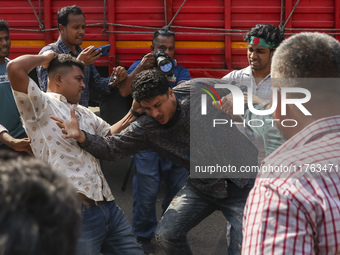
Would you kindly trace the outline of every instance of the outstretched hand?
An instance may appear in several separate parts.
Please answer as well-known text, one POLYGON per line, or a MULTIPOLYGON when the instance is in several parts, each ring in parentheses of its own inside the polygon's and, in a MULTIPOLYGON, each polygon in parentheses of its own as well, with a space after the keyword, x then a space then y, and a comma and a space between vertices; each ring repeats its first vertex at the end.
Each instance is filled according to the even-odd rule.
POLYGON ((80 130, 78 121, 78 117, 76 116, 74 107, 73 106, 70 110, 71 119, 67 121, 57 117, 53 116, 49 117, 52 119, 56 121, 56 123, 61 130, 64 135, 65 133, 65 138, 67 139, 72 138, 76 140, 81 143, 85 142, 86 138, 85 133, 80 130))

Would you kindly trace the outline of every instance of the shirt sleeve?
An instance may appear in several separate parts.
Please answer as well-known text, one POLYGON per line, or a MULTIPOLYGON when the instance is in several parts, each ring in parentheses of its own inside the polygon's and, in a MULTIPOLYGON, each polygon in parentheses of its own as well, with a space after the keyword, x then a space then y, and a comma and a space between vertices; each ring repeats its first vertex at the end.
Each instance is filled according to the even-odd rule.
POLYGON ((127 72, 127 74, 128 76, 131 72, 132 74, 132 72, 138 65, 141 61, 142 60, 138 60, 134 62, 129 68, 127 72))
POLYGON ((8 132, 8 131, 4 126, 0 124, 0 133, 5 132, 9 133, 8 132))
MULTIPOLYGON (((41 66, 37 66, 36 68, 39 84, 40 89, 45 92, 47 91, 47 69, 45 69, 41 66)), ((38 55, 40 55, 48 50, 51 50, 52 48, 48 46, 42 48, 38 55)))
POLYGON ((96 68, 92 63, 89 67, 90 69, 91 74, 90 77, 90 81, 89 86, 96 91, 102 94, 104 94, 106 95, 110 93, 112 88, 109 85, 109 83, 110 77, 102 77, 99 73, 96 68))
POLYGON ((231 72, 230 72, 226 75, 223 77, 221 78, 224 79, 232 79, 233 77, 232 78, 234 71, 233 71, 231 72))
POLYGON ((181 67, 179 73, 177 77, 177 85, 179 82, 186 81, 187 81, 191 79, 189 70, 187 68, 183 67, 181 67))
POLYGON ((261 180, 257 179, 256 184, 249 194, 245 208, 243 222, 243 235, 242 254, 315 254, 314 247, 314 238, 315 230, 308 220, 308 214, 312 209, 312 205, 305 201, 298 200, 290 189, 297 190, 293 187, 284 187, 276 185, 269 181, 261 180))
POLYGON ((78 145, 90 153, 97 158, 112 161, 130 156, 134 154, 147 148, 147 137, 144 130, 140 126, 136 121, 131 124, 119 134, 114 134, 108 137, 104 137, 90 134, 84 131, 87 138, 86 142, 78 145))

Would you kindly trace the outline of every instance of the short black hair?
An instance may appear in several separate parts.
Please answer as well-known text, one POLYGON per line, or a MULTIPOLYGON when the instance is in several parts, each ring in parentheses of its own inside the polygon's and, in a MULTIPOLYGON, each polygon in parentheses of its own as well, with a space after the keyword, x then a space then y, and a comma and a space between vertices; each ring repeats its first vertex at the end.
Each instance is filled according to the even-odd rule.
POLYGON ((283 42, 278 48, 273 56, 271 68, 271 75, 276 77, 285 78, 340 78, 340 43, 333 37, 324 33, 317 33, 303 32, 292 36, 283 42))
POLYGON ((59 30, 59 24, 60 24, 66 27, 68 23, 68 18, 69 14, 80 15, 82 14, 85 17, 84 13, 82 12, 81 8, 75 5, 71 6, 68 6, 64 7, 58 11, 57 16, 57 20, 58 28, 59 30))
POLYGON ((1 254, 6 255, 15 254, 19 255, 23 254, 28 255, 47 255, 74 254, 77 240, 80 234, 81 222, 81 205, 80 200, 75 190, 65 177, 60 174, 48 164, 34 157, 24 157, 15 152, 4 150, 0 150, 0 240, 1 238, 0 246, 1 254))
POLYGON ((74 57, 73 57, 69 54, 57 54, 57 57, 52 60, 49 65, 47 70, 49 74, 51 72, 61 67, 69 67, 78 66, 83 72, 85 68, 85 64, 81 61, 74 57))
POLYGON ((250 40, 251 36, 262 38, 271 43, 274 45, 274 48, 277 48, 284 39, 285 39, 284 34, 284 30, 279 27, 269 24, 257 24, 247 32, 244 38, 244 42, 250 43, 250 40))
POLYGON ((9 33, 9 28, 8 24, 5 20, 1 19, 0 22, 0 31, 7 31, 8 35, 9 33))
POLYGON ((153 39, 152 42, 154 42, 158 37, 160 35, 168 37, 174 37, 175 40, 175 33, 172 31, 168 29, 160 29, 156 31, 155 31, 153 35, 153 39))
POLYGON ((152 68, 141 72, 137 74, 133 82, 132 87, 132 97, 138 102, 144 101, 148 101, 160 95, 164 95, 168 93, 170 85, 168 80, 166 76, 160 70, 156 68, 152 68))

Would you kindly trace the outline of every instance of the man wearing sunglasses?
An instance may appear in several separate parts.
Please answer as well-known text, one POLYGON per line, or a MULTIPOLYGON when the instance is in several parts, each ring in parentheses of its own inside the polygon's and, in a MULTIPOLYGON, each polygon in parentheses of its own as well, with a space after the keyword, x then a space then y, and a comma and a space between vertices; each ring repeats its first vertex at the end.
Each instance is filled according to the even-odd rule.
MULTIPOLYGON (((133 227, 134 233, 144 249, 145 254, 154 253, 154 249, 150 241, 154 236, 154 231, 157 225, 156 209, 155 208, 161 182, 164 181, 166 188, 162 206, 163 212, 165 211, 173 197, 184 185, 188 175, 184 168, 172 163, 172 162, 161 157, 155 152, 147 150, 138 153, 133 156, 136 169, 133 181, 133 195, 134 199, 133 210, 133 227)), ((161 29, 156 31, 153 35, 152 45, 150 47, 150 53, 146 54, 140 59, 131 65, 127 72, 128 76, 119 86, 120 94, 125 97, 131 94, 131 85, 137 73, 150 69, 156 66, 156 60, 153 54, 160 50, 167 54, 173 60, 174 68, 172 73, 167 75, 168 80, 173 87, 185 81, 190 80, 190 72, 184 67, 176 65, 174 58, 175 48, 175 33, 167 29, 161 29)))

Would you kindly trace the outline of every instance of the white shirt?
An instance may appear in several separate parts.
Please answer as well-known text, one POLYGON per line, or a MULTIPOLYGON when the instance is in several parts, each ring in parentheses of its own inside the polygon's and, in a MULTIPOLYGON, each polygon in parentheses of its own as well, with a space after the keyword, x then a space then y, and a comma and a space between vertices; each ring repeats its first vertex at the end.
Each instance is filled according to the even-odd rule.
POLYGON ((249 66, 245 68, 240 70, 235 70, 229 73, 221 79, 226 79, 237 82, 248 87, 248 88, 252 88, 253 94, 266 101, 268 103, 271 97, 271 77, 269 73, 259 84, 256 84, 256 82, 252 72, 251 66, 249 66))
POLYGON ((55 116, 66 120, 70 119, 70 108, 75 106, 76 114, 80 116, 78 120, 80 128, 92 134, 97 134, 103 136, 107 135, 110 129, 110 125, 98 117, 88 109, 80 105, 73 105, 67 102, 66 98, 60 94, 42 92, 34 81, 30 78, 28 89, 28 94, 16 91, 14 91, 14 95, 19 111, 24 123, 24 127, 29 138, 31 138, 31 145, 34 155, 44 161, 49 163, 58 170, 66 175, 77 191, 94 200, 99 201, 103 200, 103 195, 107 201, 114 199, 108 184, 102 172, 99 160, 78 146, 77 141, 73 139, 65 139, 60 129, 53 120, 49 116, 55 116))
MULTIPOLYGON (((252 72, 251 65, 245 68, 240 70, 235 70, 229 73, 221 79, 227 79, 230 81, 235 81, 252 89, 252 94, 257 96, 262 99, 264 99, 264 104, 270 103, 271 93, 271 77, 269 73, 258 85, 256 82, 252 72)), ((259 159, 259 164, 265 156, 265 147, 261 138, 248 128, 244 129, 240 124, 238 127, 240 131, 248 137, 255 144, 259 151, 259 159)))
POLYGON ((0 124, 0 133, 4 132, 8 132, 8 131, 4 126, 0 124))

